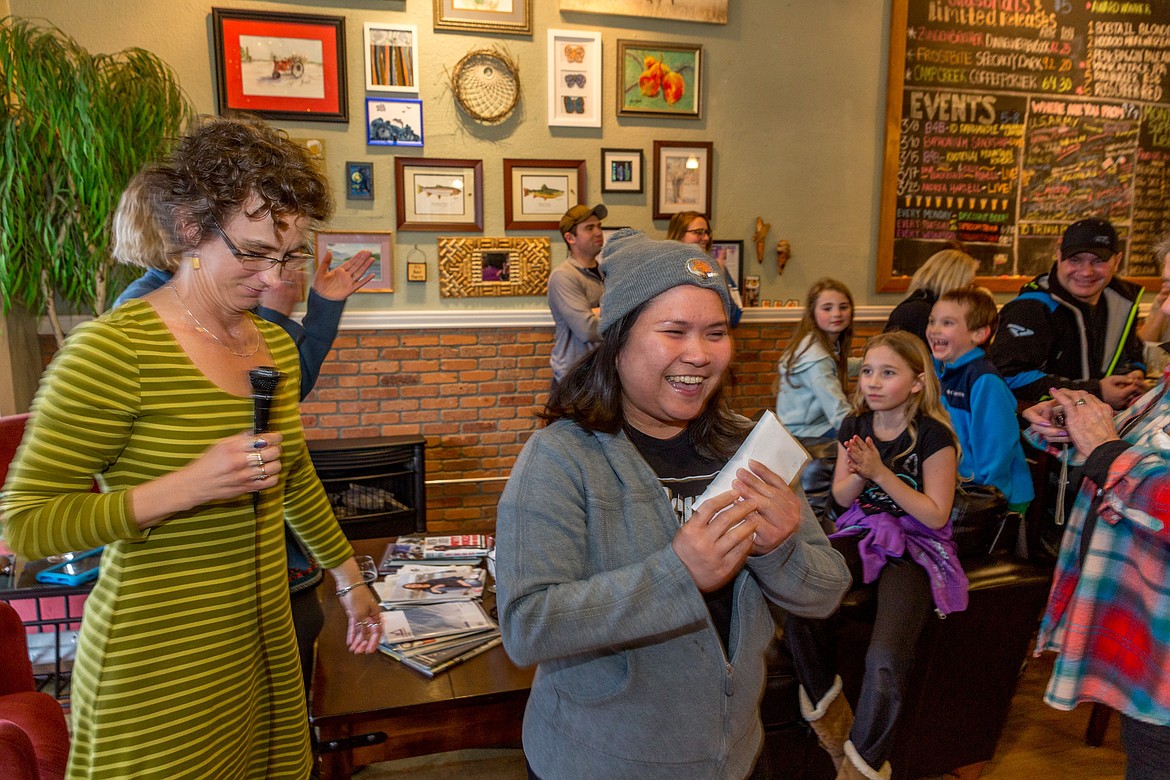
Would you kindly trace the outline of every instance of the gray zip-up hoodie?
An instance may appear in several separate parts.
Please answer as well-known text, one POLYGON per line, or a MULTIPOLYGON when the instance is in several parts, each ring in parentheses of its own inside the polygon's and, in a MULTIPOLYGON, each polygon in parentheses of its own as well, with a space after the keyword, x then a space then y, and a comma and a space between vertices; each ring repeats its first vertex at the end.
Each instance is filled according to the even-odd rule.
POLYGON ((765 676, 765 654, 775 627, 764 597, 800 616, 825 617, 834 610, 851 582, 844 560, 830 545, 806 502, 798 530, 770 554, 751 558, 735 580, 729 658, 712 623, 705 601, 670 544, 678 528, 673 510, 656 475, 624 434, 587 433, 571 421, 563 420, 533 434, 520 455, 500 501, 497 524, 498 601, 505 648, 516 664, 538 666, 524 720, 524 752, 542 780, 582 777, 629 778, 738 778, 750 773, 763 740, 759 711, 765 676))

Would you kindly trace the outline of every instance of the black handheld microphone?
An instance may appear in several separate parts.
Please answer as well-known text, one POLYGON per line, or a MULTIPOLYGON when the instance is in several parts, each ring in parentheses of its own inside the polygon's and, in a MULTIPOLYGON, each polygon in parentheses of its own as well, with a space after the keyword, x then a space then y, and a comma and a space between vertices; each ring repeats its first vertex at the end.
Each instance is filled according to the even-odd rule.
POLYGON ((253 432, 258 434, 268 430, 269 421, 273 396, 284 376, 281 372, 272 367, 258 367, 249 371, 249 376, 254 406, 253 421, 253 432))
MULTIPOLYGON (((273 397, 283 377, 283 373, 272 367, 258 367, 249 371, 249 378, 252 389, 252 394, 254 407, 253 414, 253 434, 260 434, 268 430, 269 421, 273 397)), ((252 493, 254 508, 258 515, 260 494, 258 490, 252 493)))

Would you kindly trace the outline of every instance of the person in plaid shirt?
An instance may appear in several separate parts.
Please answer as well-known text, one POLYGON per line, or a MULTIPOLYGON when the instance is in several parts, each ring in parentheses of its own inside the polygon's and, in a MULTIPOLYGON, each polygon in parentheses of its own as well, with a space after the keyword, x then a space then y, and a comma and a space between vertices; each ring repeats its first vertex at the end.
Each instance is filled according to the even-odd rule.
POLYGON ((1102 703, 1122 713, 1122 742, 1127 755, 1127 780, 1163 779, 1170 764, 1170 575, 1170 438, 1170 385, 1168 373, 1155 388, 1118 415, 1103 401, 1083 391, 1052 388, 1052 399, 1025 410, 1030 441, 1060 457, 1066 447, 1070 462, 1083 461, 1083 479, 1064 534, 1047 608, 1042 622, 1036 652, 1057 651, 1059 655, 1044 699, 1053 707, 1068 710, 1085 701, 1102 703))

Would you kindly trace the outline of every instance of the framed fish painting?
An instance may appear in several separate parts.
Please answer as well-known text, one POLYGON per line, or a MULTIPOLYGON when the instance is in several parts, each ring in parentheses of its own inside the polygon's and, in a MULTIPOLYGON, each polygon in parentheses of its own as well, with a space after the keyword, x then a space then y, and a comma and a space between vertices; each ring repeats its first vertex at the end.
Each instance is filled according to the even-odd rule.
POLYGON ((483 228, 483 160, 395 157, 396 206, 397 226, 399 230, 408 230, 454 232, 481 232, 483 228))
POLYGON ((505 229, 534 230, 557 230, 561 216, 572 206, 584 202, 586 182, 586 164, 584 160, 544 160, 504 159, 505 209, 505 229))

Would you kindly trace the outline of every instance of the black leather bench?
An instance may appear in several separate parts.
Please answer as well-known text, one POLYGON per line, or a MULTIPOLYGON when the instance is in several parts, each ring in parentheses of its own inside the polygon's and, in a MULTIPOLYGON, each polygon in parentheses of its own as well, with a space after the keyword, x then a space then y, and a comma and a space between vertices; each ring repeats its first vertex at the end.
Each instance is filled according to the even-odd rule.
MULTIPOLYGON (((970 582, 969 606, 966 611, 930 620, 920 639, 908 704, 901 717, 891 760, 895 780, 905 780, 943 773, 988 761, 994 754, 1022 668, 1047 597, 1051 576, 1049 571, 1002 553, 963 563, 970 582)), ((792 662, 778 629, 770 660, 768 681, 761 708, 774 777, 816 779, 834 777, 833 766, 800 716, 792 662)), ((852 591, 844 600, 838 615, 838 664, 847 697, 855 703, 864 666, 864 652, 872 626, 875 608, 867 591, 852 591)))

